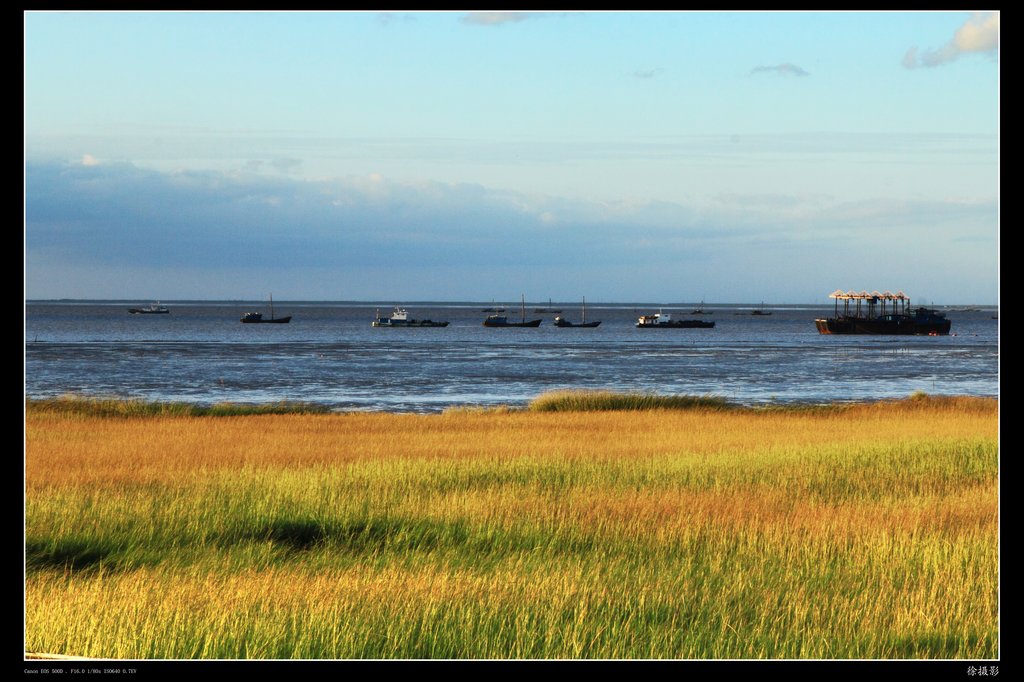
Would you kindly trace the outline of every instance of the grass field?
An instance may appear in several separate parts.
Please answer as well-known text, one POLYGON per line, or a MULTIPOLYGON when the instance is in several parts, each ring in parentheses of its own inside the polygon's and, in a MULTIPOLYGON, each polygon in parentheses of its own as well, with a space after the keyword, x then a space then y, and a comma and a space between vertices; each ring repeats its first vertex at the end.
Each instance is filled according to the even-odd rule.
POLYGON ((616 404, 571 396, 544 396, 529 410, 454 410, 442 415, 316 414, 297 407, 278 414, 250 414, 241 409, 196 413, 171 409, 127 409, 73 401, 31 401, 26 405, 25 596, 26 650, 93 657, 182 659, 293 658, 661 658, 988 659, 999 657, 998 405, 995 400, 923 397, 866 405, 749 409, 701 399, 659 406, 615 396, 616 404))

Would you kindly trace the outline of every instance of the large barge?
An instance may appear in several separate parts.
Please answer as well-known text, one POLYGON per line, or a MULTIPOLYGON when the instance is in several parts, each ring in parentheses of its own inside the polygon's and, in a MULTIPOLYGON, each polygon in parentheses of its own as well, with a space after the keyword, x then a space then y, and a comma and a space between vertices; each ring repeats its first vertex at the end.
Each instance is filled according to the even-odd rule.
POLYGON ((838 290, 829 295, 835 300, 835 312, 833 317, 816 319, 815 324, 820 334, 923 335, 949 335, 952 322, 946 318, 944 313, 924 307, 911 308, 910 298, 901 291, 896 293, 860 292, 838 290), (843 304, 840 313, 840 300, 843 304))

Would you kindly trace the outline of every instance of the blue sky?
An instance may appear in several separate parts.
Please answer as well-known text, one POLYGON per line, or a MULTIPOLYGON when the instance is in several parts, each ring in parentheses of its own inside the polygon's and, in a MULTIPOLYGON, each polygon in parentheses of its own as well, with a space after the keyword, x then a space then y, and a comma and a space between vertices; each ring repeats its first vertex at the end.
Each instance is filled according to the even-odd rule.
POLYGON ((27 298, 260 299, 270 290, 279 299, 468 300, 535 300, 767 302, 823 303, 834 289, 899 290, 936 303, 995 303, 998 295, 999 141, 998 13, 941 12, 405 13, 351 12, 29 12, 25 14, 25 289, 27 298))

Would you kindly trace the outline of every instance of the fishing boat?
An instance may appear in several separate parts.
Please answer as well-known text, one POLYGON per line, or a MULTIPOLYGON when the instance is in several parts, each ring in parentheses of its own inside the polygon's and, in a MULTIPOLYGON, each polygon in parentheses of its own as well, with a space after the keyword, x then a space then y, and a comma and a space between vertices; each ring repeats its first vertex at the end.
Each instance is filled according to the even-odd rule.
POLYGON ((241 318, 241 323, 289 323, 293 316, 287 316, 279 318, 275 317, 273 305, 272 295, 270 295, 270 301, 271 317, 268 319, 264 318, 262 312, 246 312, 241 318))
POLYGON ((901 291, 894 294, 888 291, 881 293, 875 291, 871 293, 837 290, 828 296, 836 300, 834 317, 816 319, 815 324, 820 334, 922 335, 936 336, 949 334, 951 323, 944 314, 936 310, 923 307, 911 308, 910 298, 901 291), (843 301, 843 311, 839 310, 839 301, 843 301))
POLYGON ((162 306, 158 301, 144 308, 131 308, 127 311, 131 314, 169 314, 169 310, 166 306, 162 306))
POLYGON ((751 315, 758 316, 765 316, 772 315, 772 311, 766 311, 764 308, 764 302, 762 301, 760 308, 754 309, 751 313, 751 315))
POLYGON ((409 318, 407 310, 396 306, 389 317, 382 317, 379 313, 379 308, 376 312, 376 318, 370 325, 374 327, 446 327, 450 323, 447 321, 440 321, 436 322, 428 319, 422 320, 409 318))
POLYGON ((649 329, 654 328, 663 329, 686 328, 712 328, 716 325, 714 321, 708 321, 692 319, 693 320, 673 320, 670 314, 659 311, 657 314, 640 316, 635 326, 638 328, 649 329))
POLYGON ((593 328, 598 327, 601 323, 601 321, 586 322, 586 317, 585 296, 582 305, 582 321, 579 323, 574 323, 567 320, 560 316, 556 316, 553 323, 557 327, 593 328))
POLYGON ((511 322, 506 315, 496 314, 489 315, 483 322, 483 326, 488 327, 513 327, 528 328, 539 327, 542 321, 541 319, 527 321, 525 314, 525 297, 523 296, 521 308, 522 312, 522 318, 520 322, 511 322))
POLYGON ((706 311, 704 308, 704 301, 702 300, 697 308, 693 309, 690 314, 701 315, 708 314, 712 314, 713 311, 706 311))
POLYGON ((536 313, 562 313, 562 310, 553 308, 551 299, 549 297, 549 306, 545 308, 535 308, 534 311, 536 313))

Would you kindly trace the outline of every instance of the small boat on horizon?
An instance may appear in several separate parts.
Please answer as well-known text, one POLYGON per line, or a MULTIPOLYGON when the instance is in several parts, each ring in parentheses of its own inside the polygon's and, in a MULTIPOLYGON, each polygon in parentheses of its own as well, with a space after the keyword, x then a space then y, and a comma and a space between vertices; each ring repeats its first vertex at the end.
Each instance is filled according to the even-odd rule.
POLYGON ((536 313, 561 313, 562 311, 561 309, 557 309, 553 308, 552 302, 549 297, 549 306, 546 308, 535 308, 534 311, 536 313))
POLYGON ((159 301, 158 301, 145 308, 131 308, 128 310, 129 314, 169 314, 169 309, 165 306, 160 305, 159 301))
POLYGON ((709 314, 713 314, 713 311, 706 311, 704 308, 705 302, 702 300, 697 308, 693 309, 690 314, 700 315, 709 314))
POLYGON ((505 327, 509 327, 532 328, 539 327, 542 321, 541 319, 527 321, 525 314, 525 296, 523 296, 521 305, 522 319, 520 322, 510 322, 507 316, 499 314, 493 314, 488 316, 483 322, 483 326, 496 328, 505 327))
POLYGON ((591 328, 595 328, 601 324, 601 320, 589 322, 586 321, 586 315, 585 298, 584 296, 582 306, 582 323, 573 323, 565 319, 560 316, 556 316, 553 323, 557 327, 591 328))
POLYGON ((772 311, 764 311, 764 302, 762 301, 760 308, 754 309, 751 313, 751 315, 759 316, 763 316, 772 315, 772 311))
POLYGON ((240 321, 243 323, 289 323, 293 316, 287 316, 279 318, 275 317, 272 297, 272 293, 270 296, 270 303, 271 315, 270 319, 264 319, 262 312, 248 312, 243 314, 240 321))
POLYGON ((410 319, 406 310, 396 305, 390 317, 382 317, 379 313, 379 308, 376 312, 376 318, 370 325, 374 327, 448 327, 449 321, 443 321, 435 322, 428 319, 424 320, 410 319))

